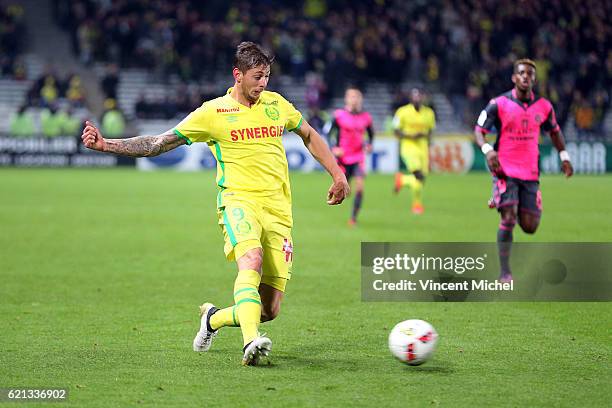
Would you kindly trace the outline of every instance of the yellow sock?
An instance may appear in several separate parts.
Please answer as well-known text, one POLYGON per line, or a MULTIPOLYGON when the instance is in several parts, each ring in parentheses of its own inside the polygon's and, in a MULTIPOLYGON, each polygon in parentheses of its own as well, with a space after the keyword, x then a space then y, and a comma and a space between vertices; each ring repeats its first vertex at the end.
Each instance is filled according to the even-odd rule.
POLYGON ((236 311, 236 305, 219 310, 211 316, 209 323, 212 329, 216 330, 222 327, 233 326, 233 327, 240 326, 239 320, 236 311))
POLYGON ((412 187, 412 191, 413 205, 416 204, 422 205, 422 197, 423 183, 419 180, 415 178, 415 181, 412 187))
POLYGON ((414 175, 415 174, 409 174, 405 175, 402 175, 402 179, 401 177, 402 182, 402 186, 407 185, 411 188, 413 188, 414 182, 417 181, 418 181, 414 175))
POLYGON ((242 270, 238 272, 234 287, 234 298, 236 310, 237 322, 239 321, 243 336, 244 345, 248 344, 258 336, 258 328, 261 317, 261 302, 258 289, 261 279, 260 274, 254 270, 242 270))

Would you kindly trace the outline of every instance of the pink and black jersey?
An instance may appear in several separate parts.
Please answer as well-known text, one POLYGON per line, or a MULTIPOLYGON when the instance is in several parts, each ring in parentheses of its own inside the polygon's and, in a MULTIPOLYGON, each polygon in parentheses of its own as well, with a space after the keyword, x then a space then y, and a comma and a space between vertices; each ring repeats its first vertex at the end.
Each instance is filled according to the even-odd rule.
POLYGON ((373 138, 372 119, 370 114, 364 111, 355 113, 350 112, 344 109, 339 109, 334 112, 331 130, 327 132, 330 136, 335 129, 337 132, 336 139, 334 144, 342 148, 344 155, 338 160, 345 165, 359 163, 365 160, 364 148, 364 134, 368 132, 368 143, 372 144, 373 138))
POLYGON ((489 134, 494 127, 497 131, 498 136, 494 147, 498 154, 498 158, 503 172, 506 176, 524 180, 539 180, 539 138, 541 131, 558 131, 559 127, 551 102, 544 98, 536 97, 532 93, 528 102, 517 99, 516 90, 514 89, 491 100, 481 113, 477 121, 476 129, 489 134))

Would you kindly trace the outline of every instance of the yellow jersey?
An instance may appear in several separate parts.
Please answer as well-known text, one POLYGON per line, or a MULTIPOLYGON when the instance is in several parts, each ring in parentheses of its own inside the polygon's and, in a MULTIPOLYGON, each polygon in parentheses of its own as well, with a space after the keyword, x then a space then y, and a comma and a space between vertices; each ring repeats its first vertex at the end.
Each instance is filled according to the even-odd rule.
MULTIPOLYGON (((408 135, 413 135, 419 133, 427 134, 435 129, 435 115, 432 109, 426 106, 421 105, 418 111, 415 108, 413 104, 408 104, 399 108, 396 112, 393 121, 393 127, 402 131, 408 135)), ((423 138, 416 140, 402 139, 402 144, 427 145, 427 138, 423 138)))
POLYGON ((217 184, 220 190, 217 201, 217 206, 222 207, 223 192, 238 191, 257 193, 275 192, 282 190, 290 201, 290 189, 287 160, 282 142, 283 130, 294 131, 301 126, 303 118, 298 110, 278 93, 267 91, 262 92, 257 102, 250 107, 241 104, 230 96, 231 87, 225 95, 206 102, 190 114, 173 129, 176 135, 186 140, 188 145, 194 142, 206 142, 217 161, 217 184))

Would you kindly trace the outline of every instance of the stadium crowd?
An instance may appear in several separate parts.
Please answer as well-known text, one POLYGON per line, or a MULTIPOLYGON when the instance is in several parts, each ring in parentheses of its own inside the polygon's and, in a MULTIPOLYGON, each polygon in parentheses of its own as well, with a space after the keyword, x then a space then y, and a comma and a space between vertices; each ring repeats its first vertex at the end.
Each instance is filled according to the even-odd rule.
POLYGON ((218 96, 215 88, 209 85, 198 86, 194 85, 179 84, 173 91, 162 97, 154 97, 143 93, 139 97, 135 105, 135 113, 137 118, 144 119, 157 119, 162 118, 167 119, 171 119, 181 115, 185 115, 194 110, 202 104, 202 101, 212 99, 218 96))
POLYGON ((5 77, 19 79, 24 79, 26 75, 25 67, 19 53, 23 52, 23 41, 25 30, 23 22, 23 8, 17 4, 5 4, 0 1, 0 78, 5 77))
MULTIPOLYGON (((28 137, 36 135, 42 135, 46 137, 67 136, 77 136, 82 131, 84 119, 91 117, 87 104, 85 88, 79 75, 73 73, 61 72, 52 65, 47 65, 39 78, 33 81, 26 95, 25 101, 11 117, 9 121, 9 133, 14 136, 21 137, 28 137)), ((116 102, 110 95, 116 92, 116 85, 109 78, 113 73, 109 73, 102 81, 102 87, 107 97, 104 104, 104 110, 100 118, 101 126, 109 137, 121 137, 125 129, 125 119, 122 112, 118 110, 116 102)))
POLYGON ((317 72, 326 86, 316 89, 316 103, 325 107, 331 96, 338 95, 348 82, 362 84, 369 80, 378 80, 396 84, 407 79, 421 81, 449 95, 458 119, 468 123, 490 97, 508 89, 513 59, 529 55, 538 62, 539 92, 555 103, 561 124, 573 113, 577 128, 587 131, 597 130, 609 105, 612 74, 611 28, 606 19, 612 12, 612 3, 595 0, 552 0, 548 2, 451 0, 405 2, 400 0, 373 0, 358 2, 346 0, 304 0, 298 4, 272 0, 259 1, 256 6, 249 2, 166 0, 54 0, 56 20, 71 34, 74 51, 85 65, 99 60, 113 62, 122 67, 145 67, 156 71, 162 78, 176 73, 186 83, 212 76, 229 65, 234 47, 241 39, 253 39, 273 50, 277 57, 276 71, 303 78, 307 72, 317 72))

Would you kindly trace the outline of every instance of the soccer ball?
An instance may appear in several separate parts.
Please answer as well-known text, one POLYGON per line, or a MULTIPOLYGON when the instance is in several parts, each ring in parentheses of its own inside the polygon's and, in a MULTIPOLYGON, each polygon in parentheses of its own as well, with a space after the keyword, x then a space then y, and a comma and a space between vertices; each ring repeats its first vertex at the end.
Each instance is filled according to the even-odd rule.
POLYGON ((401 321, 392 330, 389 336, 389 348, 394 357, 409 365, 420 365, 430 359, 433 354, 438 338, 438 334, 431 324, 425 321, 416 319, 401 321))

